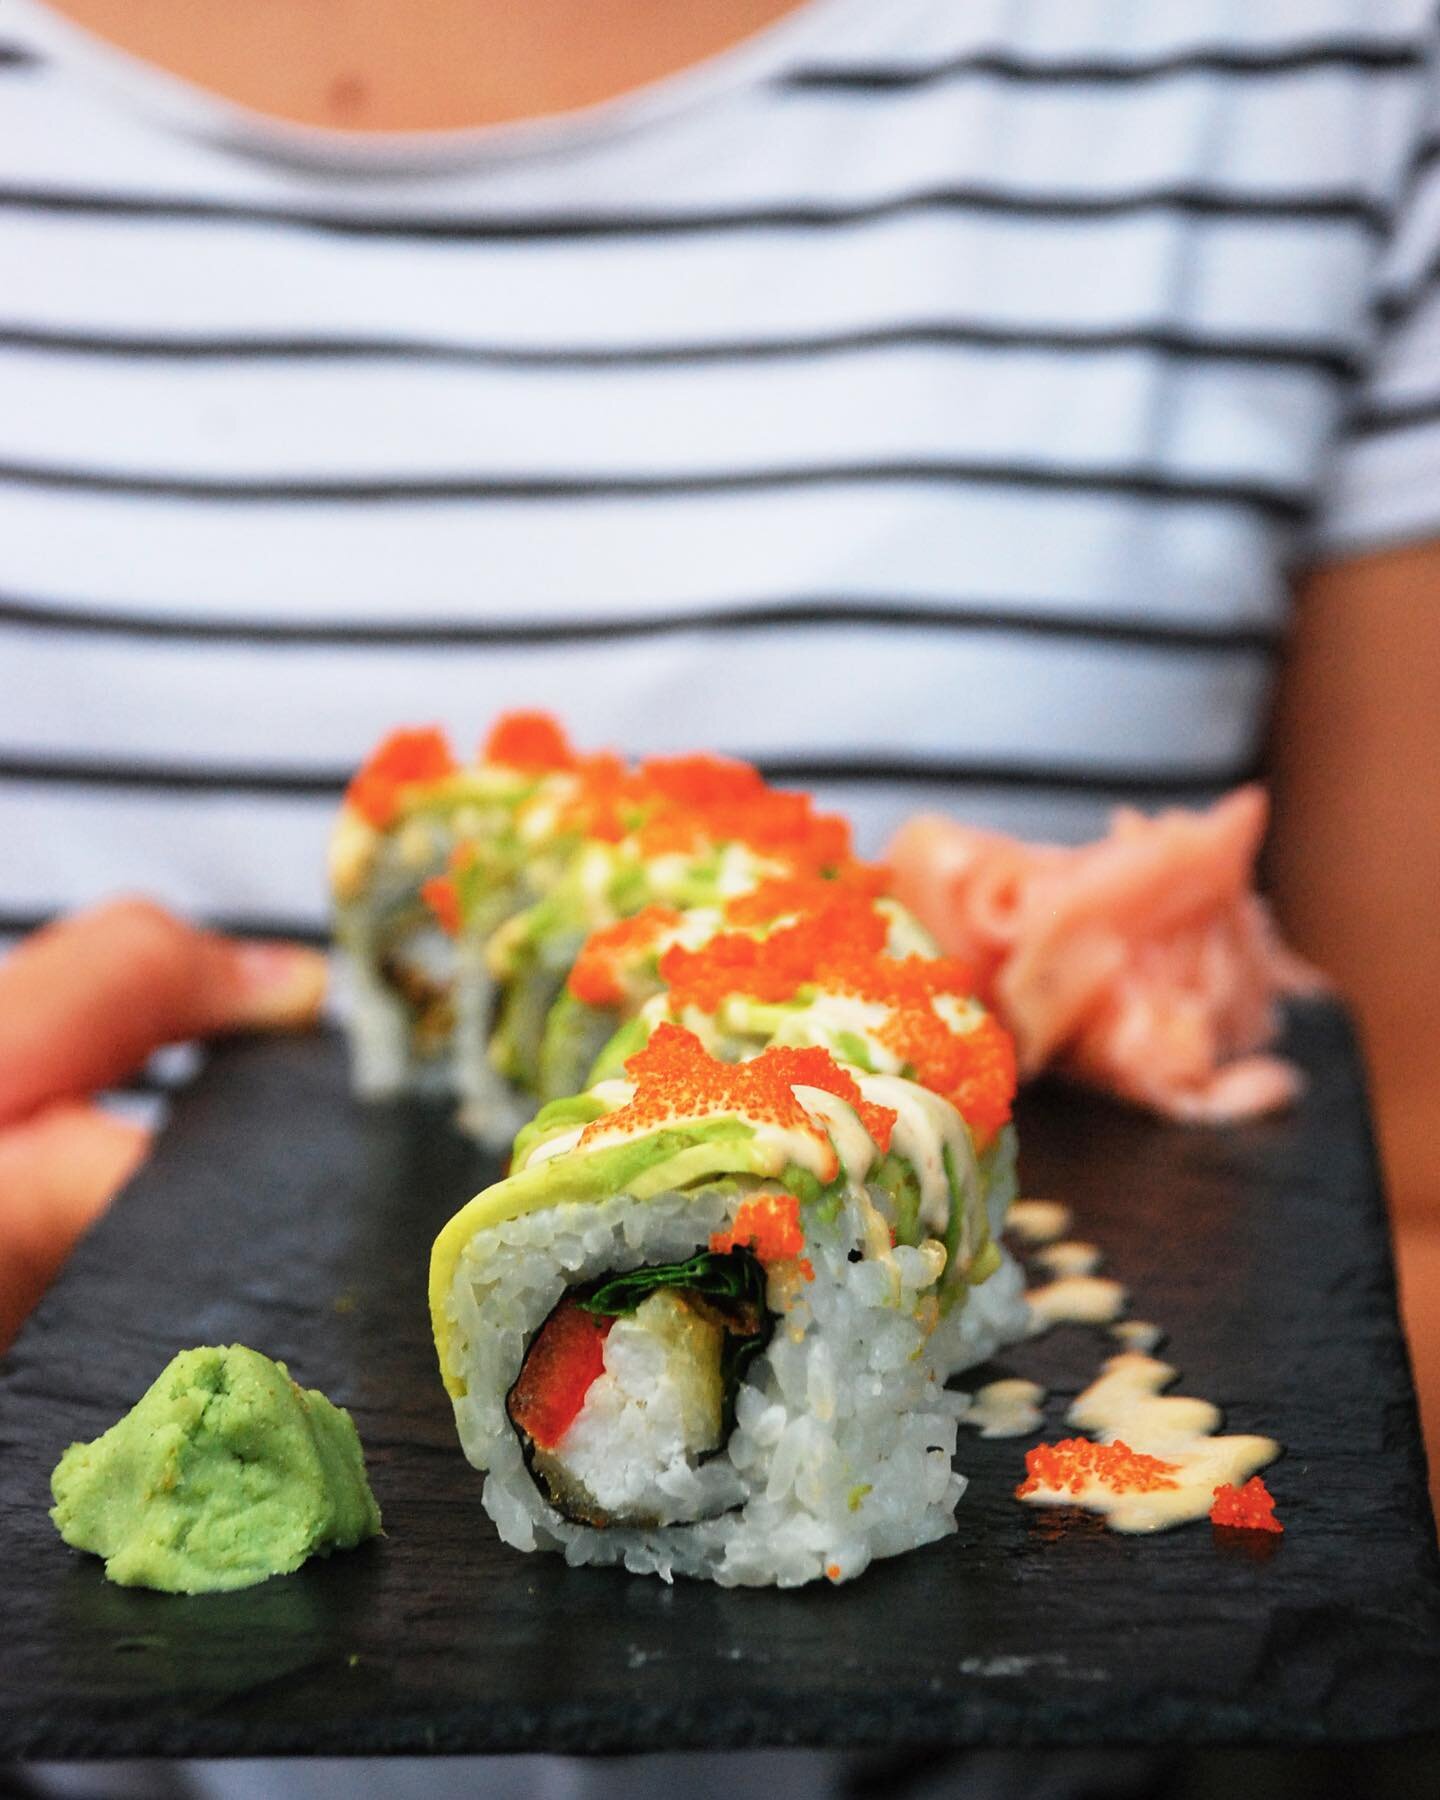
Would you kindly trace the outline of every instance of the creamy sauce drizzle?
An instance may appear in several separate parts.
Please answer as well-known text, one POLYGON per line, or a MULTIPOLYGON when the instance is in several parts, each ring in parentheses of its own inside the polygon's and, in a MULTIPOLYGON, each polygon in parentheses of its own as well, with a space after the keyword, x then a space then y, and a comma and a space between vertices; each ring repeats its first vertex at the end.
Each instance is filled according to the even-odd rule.
POLYGON ((623 997, 622 1011, 641 1011, 653 1022, 665 1016, 666 992, 654 993, 656 966, 666 950, 677 944, 688 951, 700 948, 723 928, 723 916, 719 909, 698 907, 682 911, 679 923, 661 930, 638 955, 629 956, 613 971, 623 997), (657 1008, 653 1002, 657 1000, 663 1003, 657 1008))
POLYGON ((621 859, 612 846, 587 844, 581 851, 574 877, 583 918, 591 927, 597 927, 609 921, 613 914, 609 899, 610 887, 621 859))
POLYGON ((1165 1334, 1161 1327, 1152 1322, 1138 1319, 1117 1321, 1110 1328, 1110 1335, 1130 1350, 1146 1354, 1153 1350, 1163 1341, 1165 1334))
POLYGON ((961 1423, 977 1429, 981 1438, 996 1439, 1029 1435, 1039 1429, 1042 1421, 1041 1407, 1046 1396, 1046 1389, 1032 1382, 1017 1378, 997 1379, 976 1390, 972 1396, 969 1410, 961 1416, 961 1423))
POLYGON ((970 1220, 978 1177, 970 1136, 958 1112, 945 1099, 910 1081, 891 1075, 862 1075, 856 1078, 866 1101, 895 1110, 897 1116, 890 1147, 912 1165, 920 1187, 919 1219, 926 1231, 944 1237, 952 1203, 943 1150, 949 1146, 960 1184, 966 1216, 962 1229, 962 1249, 969 1255, 970 1220))
POLYGON ((893 1050, 881 1042, 877 1033, 891 1015, 886 1005, 848 995, 820 993, 792 1009, 787 1002, 776 1007, 726 1001, 715 1016, 721 1025, 744 1036, 766 1037, 772 1044, 797 1047, 820 1046, 859 1075, 863 1066, 879 1075, 898 1077, 903 1063, 893 1050), (854 1037, 865 1047, 862 1064, 854 1063, 854 1047, 843 1040, 854 1037))
POLYGON ((773 858, 760 855, 742 843, 737 842, 728 845, 723 849, 717 891, 722 899, 735 898, 752 891, 769 877, 783 874, 785 864, 773 858))
POLYGON ((1117 1493, 1093 1480, 1076 1492, 1041 1489, 1024 1497, 1029 1504, 1078 1505, 1103 1514, 1113 1529, 1135 1533, 1156 1531, 1207 1516, 1216 1487, 1226 1483, 1239 1485, 1279 1455, 1280 1446, 1272 1439, 1256 1436, 1215 1436, 1222 1419, 1219 1409, 1206 1400, 1162 1393, 1176 1377, 1176 1370, 1148 1356, 1126 1351, 1107 1360, 1099 1377, 1078 1397, 1067 1414, 1067 1421, 1107 1443, 1122 1440, 1131 1449, 1175 1465, 1169 1477, 1177 1486, 1141 1493, 1117 1493))
MULTIPOLYGON (((826 1090, 799 1084, 792 1088, 795 1099, 829 1140, 846 1175, 856 1182, 862 1181, 877 1158, 877 1148, 852 1107, 844 1100, 826 1090)), ((767 1126, 760 1132, 766 1138, 783 1138, 787 1146, 786 1161, 794 1161, 822 1180, 828 1180, 834 1172, 823 1167, 823 1149, 805 1132, 783 1132, 779 1127, 767 1126)))
MULTIPOLYGON (((533 1148, 521 1167, 529 1168, 574 1150, 587 1126, 583 1123, 543 1141, 533 1148)), ((601 1102, 609 1113, 618 1110, 633 1099, 636 1090, 634 1084, 622 1078, 614 1078, 595 1085, 589 1092, 590 1096, 601 1102)))
POLYGON ((522 842, 531 846, 554 834, 558 827, 561 805, 572 796, 575 784, 572 777, 555 778, 555 791, 543 797, 538 797, 522 810, 517 821, 517 834, 522 842))
POLYGON ((1040 1249, 1035 1259, 1040 1266, 1055 1277, 1092 1275, 1098 1268, 1102 1260, 1101 1251, 1093 1244, 1079 1240, 1063 1240, 1040 1249))
POLYGON ((1116 1319, 1126 1303, 1127 1295, 1123 1286, 1112 1278, 1090 1275, 1068 1275, 1029 1291, 1027 1296, 1031 1314, 1031 1335, 1036 1335, 1062 1323, 1089 1324, 1107 1324, 1116 1319))
MULTIPOLYGON (((856 1207, 864 1234, 866 1257, 884 1266, 890 1285, 890 1299, 892 1304, 898 1304, 903 1286, 899 1265, 892 1246, 888 1224, 873 1203, 864 1187, 857 1185, 855 1192, 856 1207)), ((941 1267, 943 1271, 943 1245, 941 1267)))
POLYGON ((1012 1203, 1006 1218, 1006 1228, 1026 1245, 1044 1245, 1063 1237, 1070 1229, 1072 1222, 1071 1209, 1059 1202, 1042 1199, 1019 1199, 1012 1203))
POLYGON ((941 993, 934 996, 932 1006, 937 1015, 953 1032, 963 1035, 975 1029, 987 1016, 985 1009, 977 999, 963 997, 949 993, 941 993))
POLYGON ((885 954, 898 959, 915 954, 928 959, 939 956, 939 948, 930 932, 901 903, 886 896, 880 896, 875 903, 876 910, 887 919, 888 931, 885 954))
POLYGON ((532 1150, 522 1166, 528 1168, 547 1162, 574 1150, 585 1127, 581 1125, 554 1136, 536 1145, 532 1150))
MULTIPOLYGON (((836 1174, 830 1159, 832 1152, 851 1181, 861 1183, 877 1159, 877 1148, 850 1104, 825 1090, 800 1084, 793 1089, 794 1096, 809 1117, 815 1129, 787 1128, 764 1121, 751 1121, 757 1145, 770 1151, 767 1159, 776 1174, 789 1162, 797 1165, 826 1183, 836 1174)), ((526 1160, 526 1168, 574 1151, 587 1126, 582 1124, 538 1144, 526 1160)), ((634 1094, 633 1083, 617 1080, 598 1084, 591 1091, 612 1112, 627 1104, 634 1094)), ((655 1127, 647 1127, 645 1132, 598 1132, 589 1142, 596 1149, 646 1133, 655 1127)), ((672 1127, 695 1121, 678 1118, 665 1122, 672 1127)))

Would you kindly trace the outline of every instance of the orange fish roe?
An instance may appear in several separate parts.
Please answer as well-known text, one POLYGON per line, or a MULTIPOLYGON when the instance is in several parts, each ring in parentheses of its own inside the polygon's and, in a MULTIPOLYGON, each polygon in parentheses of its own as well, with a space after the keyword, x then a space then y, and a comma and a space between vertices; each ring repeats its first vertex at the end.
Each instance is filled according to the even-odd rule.
POLYGON ((825 1573, 827 1577, 833 1584, 840 1580, 842 1573, 840 1565, 836 1563, 831 1563, 827 1565, 825 1573))
POLYGON ((914 1079, 953 1102, 983 1143, 1008 1121, 1018 1079, 1013 1039, 988 1015, 966 1030, 954 1030, 936 1011, 933 1002, 941 994, 964 998, 974 991, 968 967, 954 958, 891 958, 880 955, 888 930, 884 915, 863 895, 832 887, 830 897, 811 913, 759 940, 736 932, 720 934, 695 951, 672 945, 658 965, 677 1011, 691 1005, 713 1014, 727 997, 739 993, 771 1004, 790 1000, 806 988, 845 994, 885 1006, 890 1016, 875 1029, 878 1040, 914 1072, 914 1079))
POLYGON ((421 886, 420 897, 444 930, 450 935, 457 936, 462 927, 466 910, 466 898, 463 891, 463 877, 477 863, 479 854, 474 843, 466 841, 454 846, 448 858, 449 873, 429 878, 421 886))
POLYGON ((770 1048, 749 1062, 728 1065, 710 1056, 693 1033, 665 1021, 658 1026, 646 1046, 627 1061, 626 1067, 637 1088, 629 1104, 587 1125, 579 1140, 580 1149, 601 1136, 656 1131, 675 1123, 725 1114, 806 1133, 821 1147, 826 1180, 834 1180, 840 1164, 827 1135, 811 1119, 792 1091, 798 1084, 828 1091, 853 1106, 862 1124, 882 1150, 887 1148, 896 1117, 894 1111, 866 1104, 852 1078, 822 1049, 770 1048))
POLYGON ((948 1099, 965 1118, 981 1147, 1009 1121, 1018 1080, 1014 1040, 992 1015, 985 1015, 971 1028, 961 1032, 953 1031, 928 1004, 901 1007, 876 1031, 877 1038, 914 1070, 914 1078, 922 1085, 948 1099))
POLYGON ((770 788, 756 768, 737 759, 702 754, 645 760, 634 779, 644 815, 636 829, 640 848, 646 854, 694 852, 711 843, 738 842, 778 855, 793 870, 812 873, 840 866, 850 859, 849 824, 838 816, 817 814, 808 794, 770 788))
POLYGON ((359 770, 347 788, 346 804, 358 811, 374 826, 383 830, 393 821, 400 806, 402 790, 409 785, 438 781, 456 772, 458 766, 443 731, 436 727, 395 730, 384 739, 359 770))
POLYGON ((1259 1475, 1251 1477, 1240 1489, 1231 1484, 1224 1484, 1214 1489, 1214 1498, 1209 1515, 1212 1524, 1223 1527, 1280 1534, 1285 1528, 1275 1515, 1275 1502, 1259 1475))
POLYGON ((561 813, 560 828, 612 843, 632 836, 642 855, 694 854, 735 841, 774 856, 791 869, 810 873, 837 870, 850 863, 849 826, 837 816, 816 814, 808 795, 771 789, 751 764, 707 754, 650 759, 631 771, 615 756, 603 754, 578 758, 571 765, 578 778, 577 790, 561 813))
POLYGON ((640 767, 640 779, 647 789, 658 798, 683 807, 703 809, 726 804, 742 803, 766 791, 764 779, 753 765, 737 759, 700 753, 644 760, 640 767))
MULTIPOLYGON (((799 1200, 793 1195, 784 1192, 762 1194, 746 1199, 738 1209, 729 1230, 712 1234, 709 1240, 710 1251, 721 1254, 739 1247, 750 1247, 763 1266, 798 1258, 804 1247, 804 1235, 799 1216, 799 1200)), ((802 1257, 799 1268, 807 1280, 814 1280, 813 1265, 802 1257)))
POLYGON ((817 874, 841 867, 850 860, 851 843, 848 823, 836 816, 815 813, 808 795, 762 788, 744 801, 658 806, 636 832, 640 848, 647 854, 687 853, 702 849, 708 844, 741 842, 761 854, 773 856, 788 868, 803 873, 817 874))
POLYGON ((723 909, 727 922, 740 927, 764 925, 788 914, 802 914, 823 907, 835 898, 837 888, 872 899, 883 895, 888 885, 888 871, 881 866, 852 861, 838 867, 833 878, 811 875, 779 876, 768 878, 752 890, 727 902, 723 909))
POLYGON ((679 911, 662 905, 649 905, 632 916, 593 933, 584 944, 567 980, 570 993, 578 1000, 593 1007, 619 1006, 625 998, 622 976, 682 920, 679 911))
POLYGON ((480 754, 482 760, 527 772, 542 773, 574 769, 577 757, 563 728, 551 714, 541 711, 517 710, 501 714, 483 741, 480 754))
POLYGON ((1051 1444, 1039 1444, 1026 1453, 1026 1478, 1015 1491, 1017 1499, 1042 1490, 1078 1494, 1088 1485, 1096 1482, 1116 1493, 1141 1493, 1177 1488, 1179 1484, 1171 1478, 1178 1465, 1133 1450, 1121 1440, 1100 1444, 1084 1438, 1071 1438, 1051 1444))
POLYGON ((831 1093, 851 1106, 865 1130, 882 1153, 888 1150, 898 1115, 894 1110, 866 1101, 852 1076, 836 1062, 827 1050, 819 1046, 804 1047, 772 1046, 752 1061, 735 1066, 749 1070, 762 1063, 771 1078, 783 1081, 790 1087, 805 1086, 831 1093))
POLYGON ((458 935, 462 924, 460 898, 453 875, 439 875, 427 879, 421 886, 421 898, 446 933, 452 936, 458 935))
POLYGON ((695 951, 674 945, 661 959, 660 972, 677 1010, 691 1004, 711 1013, 731 994, 744 994, 761 1001, 779 1002, 792 998, 802 986, 815 982, 820 972, 840 962, 866 967, 879 955, 888 934, 887 922, 868 897, 839 889, 820 907, 762 939, 739 933, 721 933, 695 951))
POLYGON ((559 823, 562 829, 605 841, 617 842, 633 829, 641 816, 640 795, 636 779, 618 756, 603 752, 580 759, 576 769, 578 780, 577 791, 561 811, 559 823))
MULTIPOLYGON (((624 977, 655 952, 668 932, 681 923, 683 915, 670 907, 653 903, 630 917, 593 933, 583 946, 567 983, 573 996, 592 1006, 615 1006, 624 1002, 624 977)), ((848 870, 834 880, 812 875, 773 877, 753 890, 726 903, 722 910, 727 920, 758 927, 780 916, 846 905, 863 917, 872 897, 882 889, 884 870, 855 862, 848 867, 856 873, 853 887, 848 870)))

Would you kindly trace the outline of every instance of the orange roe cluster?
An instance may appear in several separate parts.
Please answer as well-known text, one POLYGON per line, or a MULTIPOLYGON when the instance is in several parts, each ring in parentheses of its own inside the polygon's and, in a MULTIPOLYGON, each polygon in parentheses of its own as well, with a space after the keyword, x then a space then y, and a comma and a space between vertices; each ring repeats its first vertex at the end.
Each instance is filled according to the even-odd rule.
POLYGON ((765 780, 754 766, 739 759, 704 753, 648 758, 640 764, 639 782, 646 794, 672 808, 702 811, 747 803, 767 792, 765 780))
POLYGON ((810 875, 782 875, 767 878, 751 890, 726 902, 723 910, 727 922, 737 927, 762 926, 788 915, 801 915, 824 907, 834 900, 838 887, 866 899, 877 899, 887 891, 889 872, 881 866, 850 860, 836 868, 833 877, 810 875))
POLYGON ((1013 1038, 993 1015, 987 1014, 963 1032, 954 1031, 929 1005, 899 1008, 877 1031, 878 1038, 913 1070, 916 1081, 949 1100, 961 1114, 982 1146, 1009 1121, 1018 1082, 1017 1058, 1013 1038))
POLYGON ((850 826, 838 816, 817 814, 808 794, 770 788, 758 770, 741 760, 706 754, 645 759, 633 778, 636 839, 643 855, 695 854, 712 845, 736 841, 778 857, 793 871, 818 875, 850 860, 850 826))
POLYGON ((467 841, 454 846, 448 860, 449 872, 429 878, 421 885, 420 897, 445 932, 452 936, 459 935, 463 922, 464 908, 458 876, 462 877, 479 859, 475 844, 467 841))
POLYGON ((741 842, 760 854, 772 856, 794 870, 816 874, 836 868, 850 859, 849 824, 836 816, 815 813, 809 796, 800 794, 762 787, 745 801, 676 805, 668 800, 654 808, 637 829, 637 842, 645 855, 701 853, 708 845, 741 842))
POLYGON ((421 898, 443 930, 450 936, 457 936, 461 927, 461 906, 457 885, 452 875, 444 874, 429 878, 421 885, 421 898))
POLYGON ((1251 1477, 1241 1488, 1227 1483, 1216 1488, 1209 1516, 1212 1524, 1223 1527, 1280 1534, 1285 1529, 1275 1514, 1275 1502, 1259 1475, 1251 1477))
POLYGON ((889 1015, 875 1035, 922 1084, 952 1101, 983 1143, 1009 1120, 1018 1078, 1013 1040, 992 1016, 986 1015, 968 1029, 957 1031, 935 1011, 934 1001, 943 994, 965 999, 974 991, 969 967, 953 958, 890 958, 881 954, 889 930, 884 916, 865 895, 835 887, 816 910, 761 939, 738 933, 720 934, 695 951, 672 945, 658 965, 677 1011, 692 1005, 713 1014, 727 997, 739 993, 770 1004, 790 1000, 806 988, 849 995, 885 1006, 889 1015))
POLYGON ((346 803, 381 831, 391 824, 399 811, 404 788, 418 784, 435 782, 454 774, 459 768, 443 731, 438 726, 395 730, 383 740, 352 779, 345 795, 346 803))
POLYGON ((584 944, 567 980, 571 994, 586 1005, 599 1008, 620 1006, 626 997, 622 977, 658 945, 666 933, 681 923, 681 914, 672 908, 654 903, 625 919, 593 933, 584 944))
POLYGON ((750 1247, 763 1266, 798 1258, 800 1270, 807 1280, 814 1280, 813 1264, 801 1255, 804 1245, 804 1235, 800 1220, 798 1199, 789 1193, 773 1192, 753 1196, 742 1202, 728 1230, 712 1234, 709 1240, 710 1251, 722 1254, 739 1247, 750 1247))
POLYGON ((603 841, 618 842, 632 831, 642 815, 640 799, 633 776, 619 757, 608 751, 580 758, 574 770, 577 780, 576 791, 561 810, 558 821, 560 829, 603 841))
POLYGON ((876 961, 888 937, 888 923, 869 898, 840 889, 813 911, 763 938, 737 932, 721 933, 695 951, 672 945, 661 959, 659 968, 677 1010, 693 1005, 710 1014, 730 995, 743 994, 766 1003, 791 999, 802 987, 816 982, 823 971, 841 964, 863 967, 876 961))
MULTIPOLYGON (((593 1007, 620 1006, 625 998, 624 978, 658 950, 668 933, 681 923, 682 915, 673 908, 653 903, 630 917, 594 932, 583 946, 567 983, 573 996, 593 1007)), ((850 862, 832 878, 815 875, 771 877, 746 893, 726 902, 721 910, 726 921, 738 926, 759 928, 782 916, 807 913, 833 906, 844 897, 852 904, 872 899, 883 891, 887 873, 877 866, 850 862)))
POLYGON ((792 1090, 805 1085, 832 1093, 852 1106, 867 1132, 882 1151, 887 1149, 897 1116, 893 1110, 867 1104, 851 1076, 823 1049, 772 1047, 747 1063, 728 1064, 711 1057, 693 1033, 665 1021, 658 1025, 646 1046, 628 1060, 625 1067, 636 1085, 634 1097, 623 1107, 587 1125, 578 1142, 581 1149, 601 1136, 655 1132, 673 1123, 733 1114, 750 1122, 804 1132, 822 1146, 828 1181, 839 1173, 839 1163, 828 1137, 811 1119, 792 1090))
POLYGON ((525 772, 542 773, 574 770, 579 759, 563 728, 553 715, 543 711, 517 710, 500 715, 483 741, 480 752, 481 760, 525 772))
POLYGON ((819 874, 850 861, 850 827, 841 817, 815 813, 809 795, 770 788, 756 768, 743 761, 705 754, 646 759, 634 772, 613 756, 586 757, 578 761, 579 790, 561 818, 563 826, 611 842, 633 835, 642 855, 696 854, 713 845, 738 841, 775 856, 793 870, 819 874))
POLYGON ((1178 1465, 1133 1450, 1121 1440, 1100 1444, 1084 1438, 1071 1438, 1051 1444, 1039 1444, 1026 1453, 1026 1478, 1015 1491, 1018 1499, 1043 1490, 1077 1495, 1088 1485, 1096 1482, 1117 1494, 1151 1492, 1179 1487, 1172 1477, 1178 1465))

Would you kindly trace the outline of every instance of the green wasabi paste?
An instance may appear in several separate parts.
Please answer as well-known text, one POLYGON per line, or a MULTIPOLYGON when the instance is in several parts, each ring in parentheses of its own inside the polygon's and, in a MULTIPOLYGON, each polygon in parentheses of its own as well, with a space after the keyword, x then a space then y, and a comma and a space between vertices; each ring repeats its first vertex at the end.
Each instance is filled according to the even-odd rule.
POLYGON ((67 1544, 105 1557, 105 1575, 115 1583, 191 1594, 240 1588, 298 1568, 309 1556, 351 1547, 381 1531, 381 1517, 366 1479, 362 1450, 351 1416, 317 1391, 299 1388, 284 1366, 244 1346, 198 1348, 178 1354, 130 1412, 94 1442, 72 1444, 53 1471, 53 1520, 67 1544))

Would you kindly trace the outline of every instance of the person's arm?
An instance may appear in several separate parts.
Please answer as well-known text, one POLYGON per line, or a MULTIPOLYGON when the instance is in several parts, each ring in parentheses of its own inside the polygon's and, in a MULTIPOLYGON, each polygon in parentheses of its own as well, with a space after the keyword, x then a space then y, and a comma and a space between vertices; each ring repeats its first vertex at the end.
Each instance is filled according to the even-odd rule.
POLYGON ((1370 1067, 1393 1208, 1400 1219, 1424 1216, 1440 1227, 1440 1170, 1433 1152, 1440 1070, 1440 541, 1334 564, 1309 575, 1297 596, 1295 633, 1279 691, 1272 751, 1276 805, 1270 852, 1271 883, 1280 921, 1296 948, 1333 976, 1358 1013, 1370 1067))
POLYGON ((149 1136, 94 1104, 92 1096, 135 1072, 153 1050, 166 1043, 227 1030, 285 1028, 312 1022, 325 986, 325 960, 315 951, 292 945, 235 943, 189 926, 148 901, 128 899, 63 921, 27 939, 0 968, 0 1351, 10 1339, 79 1236, 144 1158, 149 1136))
POLYGON ((1271 864, 1274 894, 1282 924, 1298 948, 1334 976, 1357 1011, 1368 1056, 1394 1220, 1402 1302, 1430 1455, 1432 1500, 1440 1513, 1440 1175, 1433 1149, 1440 1091, 1440 542, 1336 563, 1309 576, 1297 598, 1296 636, 1281 684, 1274 741, 1276 804, 1271 864))

